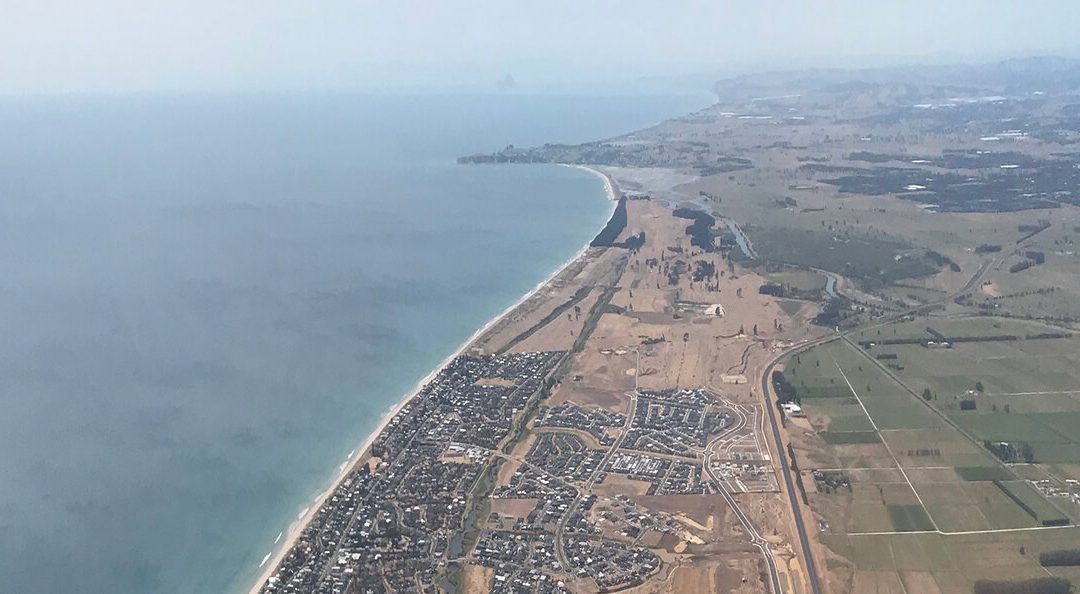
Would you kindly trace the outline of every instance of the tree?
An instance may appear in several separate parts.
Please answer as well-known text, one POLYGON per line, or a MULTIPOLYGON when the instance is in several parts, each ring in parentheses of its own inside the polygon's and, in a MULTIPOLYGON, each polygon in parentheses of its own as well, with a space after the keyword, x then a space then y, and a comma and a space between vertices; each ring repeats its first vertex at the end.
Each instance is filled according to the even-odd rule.
POLYGON ((925 388, 922 393, 922 396, 925 401, 930 401, 932 398, 932 394, 930 389, 929 388, 925 388))
POLYGON ((1021 445, 1021 454, 1026 463, 1033 463, 1035 460, 1035 454, 1033 449, 1031 445, 1025 441, 1021 445))
POLYGON ((975 390, 980 393, 984 392, 984 387, 981 381, 977 381, 975 384, 975 390))

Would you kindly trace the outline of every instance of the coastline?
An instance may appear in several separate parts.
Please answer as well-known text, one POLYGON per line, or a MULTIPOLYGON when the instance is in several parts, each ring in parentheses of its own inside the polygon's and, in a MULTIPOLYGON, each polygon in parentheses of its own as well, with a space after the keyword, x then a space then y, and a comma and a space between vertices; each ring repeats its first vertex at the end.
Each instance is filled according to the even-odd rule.
MULTIPOLYGON (((610 175, 602 171, 589 166, 577 164, 564 164, 560 163, 561 166, 574 168, 589 172, 601 178, 605 185, 606 192, 610 201, 616 202, 621 194, 613 179, 610 175)), ((560 267, 559 271, 563 270, 560 267)))
MULTIPOLYGON (((382 415, 377 426, 373 428, 360 445, 352 451, 337 473, 316 497, 277 538, 257 569, 258 575, 252 586, 247 590, 248 594, 258 594, 296 542, 309 522, 346 477, 361 462, 368 458, 372 444, 402 408, 409 402, 448 365, 456 358, 469 349, 481 336, 548 285, 566 269, 585 256, 590 247, 588 240, 574 255, 560 265, 532 289, 480 327, 454 351, 434 368, 382 415)), ((584 165, 558 164, 563 166, 587 171, 601 178, 605 186, 605 192, 611 205, 610 217, 618 201, 620 193, 613 179, 606 172, 584 165)))

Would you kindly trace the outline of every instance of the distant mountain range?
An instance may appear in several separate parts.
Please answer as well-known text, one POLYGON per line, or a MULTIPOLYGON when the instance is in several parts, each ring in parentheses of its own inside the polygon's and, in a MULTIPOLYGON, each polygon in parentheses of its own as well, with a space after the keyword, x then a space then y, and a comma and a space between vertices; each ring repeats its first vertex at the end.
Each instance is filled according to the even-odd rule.
POLYGON ((983 64, 923 65, 857 69, 814 69, 768 72, 736 76, 718 81, 713 89, 722 97, 737 98, 768 96, 771 89, 782 88, 791 93, 793 83, 809 92, 845 94, 893 86, 936 87, 942 92, 959 96, 990 91, 1006 95, 1016 95, 1040 91, 1054 94, 1080 92, 1080 60, 1055 56, 1033 56, 983 64))

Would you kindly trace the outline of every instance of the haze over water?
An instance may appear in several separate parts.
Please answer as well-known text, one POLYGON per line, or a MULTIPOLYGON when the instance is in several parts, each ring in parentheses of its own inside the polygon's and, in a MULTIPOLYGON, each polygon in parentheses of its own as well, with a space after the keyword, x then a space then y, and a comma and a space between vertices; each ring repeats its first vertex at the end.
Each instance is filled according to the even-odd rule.
POLYGON ((575 142, 609 136, 705 106, 708 95, 604 98, 535 96, 404 96, 92 97, 0 102, 0 412, 0 591, 218 593, 246 588, 273 540, 320 491, 388 407, 486 321, 533 287, 593 236, 611 211, 600 180, 587 172, 555 166, 458 166, 454 157, 514 143, 575 142))

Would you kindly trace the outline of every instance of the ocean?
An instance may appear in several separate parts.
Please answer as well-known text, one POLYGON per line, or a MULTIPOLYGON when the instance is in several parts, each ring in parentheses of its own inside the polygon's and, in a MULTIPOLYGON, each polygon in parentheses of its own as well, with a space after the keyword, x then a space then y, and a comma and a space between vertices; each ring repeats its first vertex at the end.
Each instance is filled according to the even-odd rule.
POLYGON ((556 166, 461 166, 453 160, 462 154, 550 142, 579 142, 618 134, 706 106, 712 97, 703 93, 638 95, 196 95, 80 96, 0 99, 0 452, 0 592, 211 593, 246 591, 274 540, 325 487, 386 410, 476 330, 567 260, 601 228, 611 209, 600 179, 586 171, 556 166))

